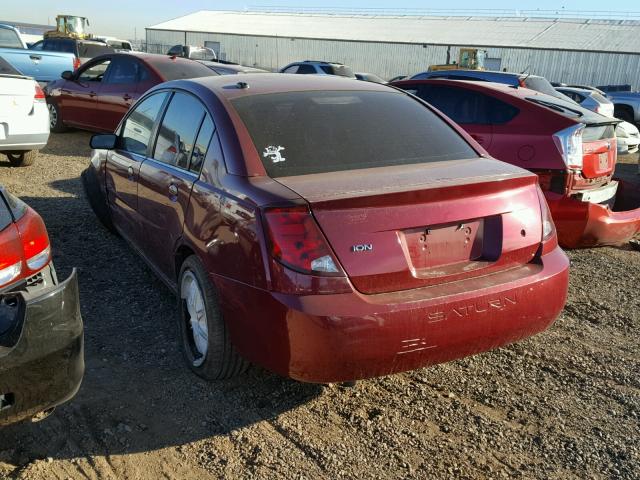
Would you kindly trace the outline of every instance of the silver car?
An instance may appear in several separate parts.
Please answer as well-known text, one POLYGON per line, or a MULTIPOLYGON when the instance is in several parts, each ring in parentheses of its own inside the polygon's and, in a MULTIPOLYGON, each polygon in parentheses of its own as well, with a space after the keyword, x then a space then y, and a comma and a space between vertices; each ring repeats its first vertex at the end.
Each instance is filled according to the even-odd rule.
MULTIPOLYGON (((614 105, 612 101, 605 97, 605 93, 595 88, 562 86, 555 89, 559 92, 562 93, 581 105, 586 108, 608 117, 614 117, 614 105)), ((617 149, 619 154, 635 153, 638 149, 638 145, 640 141, 638 130, 634 125, 627 122, 621 122, 616 128, 617 149)))

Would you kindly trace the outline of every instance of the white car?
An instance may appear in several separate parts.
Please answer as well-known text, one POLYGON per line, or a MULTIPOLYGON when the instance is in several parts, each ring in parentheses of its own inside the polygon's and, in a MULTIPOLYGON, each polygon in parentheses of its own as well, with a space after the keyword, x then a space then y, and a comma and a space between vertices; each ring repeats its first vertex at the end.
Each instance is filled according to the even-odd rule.
POLYGON ((45 98, 45 94, 40 86, 33 78, 22 75, 0 56, 0 153, 6 155, 11 164, 16 167, 33 165, 39 150, 46 146, 49 136, 49 114, 45 98))
POLYGON ((635 153, 639 150, 640 140, 640 132, 636 126, 628 122, 622 122, 616 126, 616 136, 618 148, 618 153, 624 154, 628 153, 630 154, 635 153))

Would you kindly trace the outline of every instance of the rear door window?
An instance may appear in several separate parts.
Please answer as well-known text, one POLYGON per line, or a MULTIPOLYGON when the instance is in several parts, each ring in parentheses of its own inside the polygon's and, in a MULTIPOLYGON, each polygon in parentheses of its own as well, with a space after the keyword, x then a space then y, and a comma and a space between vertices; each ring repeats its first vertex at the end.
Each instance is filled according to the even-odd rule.
POLYGON ((76 54, 76 46, 74 40, 58 39, 48 39, 44 41, 42 49, 46 51, 53 51, 76 54))
POLYGON ((82 58, 93 58, 103 54, 113 53, 114 49, 107 44, 97 43, 78 43, 78 56, 82 58))
POLYGON ((160 126, 154 151, 153 158, 161 162, 184 169, 189 169, 190 158, 194 145, 196 136, 205 114, 205 109, 201 102, 194 96, 180 92, 176 92, 170 102, 160 126))
POLYGON ((266 170, 271 177, 309 174, 473 158, 479 156, 460 135, 437 115, 412 97, 400 92, 340 91, 307 91, 245 96, 231 101, 246 126, 266 170))
POLYGON ((209 114, 205 114, 205 117, 200 128, 192 153, 189 169, 195 173, 199 173, 203 163, 215 129, 214 124, 209 114))
POLYGON ((519 113, 519 109, 507 103, 477 91, 461 88, 437 85, 420 85, 414 94, 431 104, 460 125, 469 124, 487 125, 508 123, 519 113))
POLYGON ((87 65, 87 68, 82 69, 79 73, 78 80, 82 82, 101 82, 103 79, 112 60, 108 58, 97 62, 87 65))
POLYGON ((128 152, 142 155, 146 155, 155 123, 161 110, 167 96, 168 92, 161 92, 147 97, 143 101, 136 105, 125 121, 121 131, 120 142, 120 148, 128 152))
POLYGON ((284 70, 283 73, 294 74, 298 72, 299 66, 300 65, 292 65, 284 70))
POLYGON ((316 74, 317 72, 314 66, 306 64, 302 64, 301 66, 300 64, 296 73, 299 74, 316 74))
POLYGON ((111 65, 107 78, 105 79, 105 83, 114 84, 134 84, 137 82, 140 75, 140 64, 135 58, 123 57, 115 57, 111 65))
POLYGON ((22 49, 23 47, 21 40, 13 29, 3 28, 0 27, 0 48, 9 48, 22 49))

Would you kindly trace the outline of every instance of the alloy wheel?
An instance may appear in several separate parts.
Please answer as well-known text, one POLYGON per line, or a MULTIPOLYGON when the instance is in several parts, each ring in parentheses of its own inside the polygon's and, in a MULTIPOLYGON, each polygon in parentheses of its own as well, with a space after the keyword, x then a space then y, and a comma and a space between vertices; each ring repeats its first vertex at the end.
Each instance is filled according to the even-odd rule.
POLYGON ((184 320, 191 331, 190 345, 194 359, 193 363, 195 367, 202 364, 206 358, 208 347, 208 330, 206 309, 202 290, 195 275, 192 271, 188 270, 183 275, 181 285, 181 297, 185 314, 184 320))

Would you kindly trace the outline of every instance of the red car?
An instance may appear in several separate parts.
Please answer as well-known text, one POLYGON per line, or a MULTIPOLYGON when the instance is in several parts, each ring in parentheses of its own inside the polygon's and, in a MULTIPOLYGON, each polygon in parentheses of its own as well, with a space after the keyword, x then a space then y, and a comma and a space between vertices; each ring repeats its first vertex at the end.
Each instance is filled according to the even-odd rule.
POLYGON ((51 411, 56 406, 71 398, 79 388, 84 373, 83 344, 83 326, 79 308, 78 287, 75 270, 66 281, 59 282, 51 259, 51 248, 46 228, 40 216, 23 202, 0 186, 0 426, 51 411))
POLYGON ((559 243, 564 247, 571 248, 625 243, 640 231, 640 199, 634 191, 613 177, 617 158, 615 127, 619 120, 603 116, 584 108, 568 99, 564 101, 533 90, 492 83, 449 80, 408 80, 394 83, 397 87, 415 94, 443 112, 468 132, 493 157, 537 173, 558 230, 559 243))
POLYGON ((162 82, 177 79, 219 75, 196 61, 163 55, 136 53, 112 53, 99 56, 89 61, 73 72, 64 71, 61 79, 49 83, 45 88, 49 111, 51 131, 58 133, 66 131, 69 126, 99 132, 113 132, 132 104, 150 88, 162 82))
POLYGON ((131 110, 113 135, 94 135, 91 163, 82 175, 89 200, 101 222, 120 233, 180 297, 179 319, 184 353, 191 368, 206 379, 224 378, 243 370, 246 359, 281 374, 308 382, 347 381, 413 369, 491 349, 546 329, 564 307, 568 283, 568 260, 557 244, 556 233, 535 174, 490 158, 462 129, 417 98, 386 86, 329 76, 256 74, 239 80, 228 76, 166 83, 150 90, 131 110))

